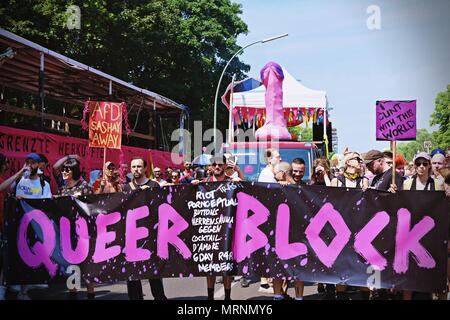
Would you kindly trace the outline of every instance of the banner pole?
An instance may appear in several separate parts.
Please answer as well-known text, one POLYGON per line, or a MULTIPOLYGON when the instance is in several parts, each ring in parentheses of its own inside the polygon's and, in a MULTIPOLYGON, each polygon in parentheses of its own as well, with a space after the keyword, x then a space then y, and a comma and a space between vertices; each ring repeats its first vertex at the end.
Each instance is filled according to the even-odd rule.
POLYGON ((103 160, 103 166, 102 170, 103 174, 103 180, 105 180, 106 175, 105 171, 106 155, 106 147, 104 147, 103 160))
POLYGON ((391 150, 393 154, 392 165, 392 184, 395 184, 396 170, 395 160, 396 156, 396 141, 394 140, 395 141, 391 141, 391 150))

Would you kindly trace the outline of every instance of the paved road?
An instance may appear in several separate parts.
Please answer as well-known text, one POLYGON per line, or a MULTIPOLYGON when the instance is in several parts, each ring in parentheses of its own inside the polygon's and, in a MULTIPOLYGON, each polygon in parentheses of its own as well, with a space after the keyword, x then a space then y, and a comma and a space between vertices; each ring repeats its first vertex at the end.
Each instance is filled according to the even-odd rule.
MULTIPOLYGON (((166 296, 170 299, 179 300, 207 300, 206 283, 206 278, 200 277, 198 278, 168 278, 164 279, 164 284, 166 296)), ((237 278, 232 285, 232 300, 272 300, 272 294, 258 292, 259 286, 259 282, 253 281, 248 288, 242 288, 237 278)), ((121 282, 110 285, 100 285, 96 287, 96 299, 103 300, 128 300, 126 282, 121 282)), ((68 298, 67 291, 63 285, 52 285, 49 289, 39 290, 30 290, 29 295, 31 299, 52 300, 60 300, 68 298)), ((323 299, 323 295, 317 293, 317 285, 310 285, 305 287, 305 299, 323 299)), ((153 300, 148 281, 142 281, 145 296, 144 300, 153 300)), ((224 299, 224 292, 222 284, 216 284, 215 293, 215 299, 220 300, 224 299)), ((86 290, 83 286, 79 295, 79 299, 86 299, 86 290)), ((293 286, 289 288, 288 294, 294 298, 295 294, 293 286)), ((15 295, 9 293, 8 298, 14 299, 15 295)))

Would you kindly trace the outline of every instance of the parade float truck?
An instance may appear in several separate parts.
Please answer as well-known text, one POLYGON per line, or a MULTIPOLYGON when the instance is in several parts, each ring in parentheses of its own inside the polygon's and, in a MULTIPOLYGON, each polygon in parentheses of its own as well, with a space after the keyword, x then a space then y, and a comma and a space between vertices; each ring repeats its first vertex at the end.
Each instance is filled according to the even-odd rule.
POLYGON ((290 162, 296 158, 302 158, 305 162, 305 181, 310 178, 313 161, 319 157, 328 155, 326 126, 327 122, 327 105, 326 92, 309 89, 300 83, 283 68, 274 62, 268 62, 260 72, 260 81, 250 78, 236 83, 232 82, 222 97, 222 101, 229 109, 229 126, 227 140, 223 147, 223 151, 232 153, 237 159, 239 165, 247 180, 256 181, 263 168, 267 165, 264 158, 266 148, 274 148, 279 150, 282 161, 290 162), (302 137, 297 135, 293 129, 303 123, 307 126, 312 123, 323 127, 323 141, 301 141, 302 137))

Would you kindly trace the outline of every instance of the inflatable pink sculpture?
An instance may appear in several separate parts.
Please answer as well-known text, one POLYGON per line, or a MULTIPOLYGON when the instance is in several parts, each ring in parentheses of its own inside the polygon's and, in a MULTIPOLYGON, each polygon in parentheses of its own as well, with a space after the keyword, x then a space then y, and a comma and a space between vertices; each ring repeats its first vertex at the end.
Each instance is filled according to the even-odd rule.
POLYGON ((260 72, 261 80, 266 88, 265 96, 266 114, 266 121, 264 125, 256 131, 256 140, 291 140, 291 135, 287 129, 286 120, 284 117, 283 106, 283 97, 282 84, 284 77, 281 66, 274 62, 268 62, 260 72))

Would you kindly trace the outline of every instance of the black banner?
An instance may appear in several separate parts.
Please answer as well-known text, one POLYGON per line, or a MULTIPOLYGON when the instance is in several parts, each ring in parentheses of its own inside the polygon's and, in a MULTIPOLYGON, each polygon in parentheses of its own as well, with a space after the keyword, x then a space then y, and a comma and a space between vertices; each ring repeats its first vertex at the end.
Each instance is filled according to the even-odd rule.
POLYGON ((393 194, 371 190, 366 191, 316 186, 288 187, 272 184, 243 182, 239 184, 227 183, 210 183, 197 186, 184 185, 124 193, 88 196, 75 198, 67 197, 49 200, 9 200, 7 211, 7 234, 8 240, 5 279, 6 283, 43 283, 64 277, 69 266, 78 266, 84 279, 98 283, 157 277, 192 277, 221 274, 278 277, 307 281, 433 292, 443 291, 446 284, 447 258, 447 242, 449 231, 449 202, 442 192, 404 191, 393 194))

